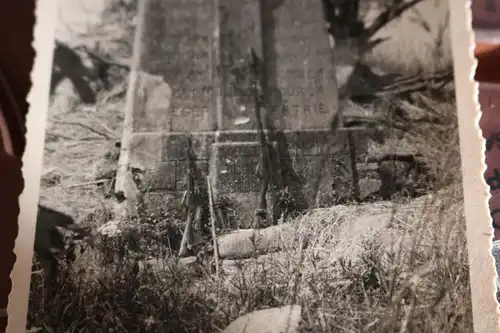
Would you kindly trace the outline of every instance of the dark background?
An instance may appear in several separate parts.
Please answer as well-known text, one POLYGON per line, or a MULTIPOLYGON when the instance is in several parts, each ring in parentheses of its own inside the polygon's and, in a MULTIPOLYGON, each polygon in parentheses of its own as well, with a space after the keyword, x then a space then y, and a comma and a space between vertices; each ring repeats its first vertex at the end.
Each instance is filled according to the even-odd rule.
POLYGON ((500 71, 498 71, 500 64, 500 44, 495 45, 493 44, 479 43, 476 47, 475 54, 477 58, 478 62, 475 75, 475 79, 480 82, 500 83, 500 71))
MULTIPOLYGON (((21 174, 20 169, 21 165, 20 160, 25 144, 23 134, 15 124, 14 120, 16 110, 9 101, 5 93, 5 88, 0 87, 0 109, 6 121, 14 145, 15 156, 8 155, 4 144, 0 145, 0 217, 1 228, 0 237, 0 308, 6 308, 11 287, 9 276, 15 261, 13 251, 17 230, 17 216, 19 211, 18 198, 22 188, 21 174)), ((33 37, 33 28, 35 21, 35 0, 7 1, 0 1, 0 68, 7 80, 20 108, 23 119, 28 112, 28 104, 25 100, 31 85, 30 74, 32 67, 35 53, 31 45, 33 37)), ((0 332, 5 332, 7 318, 1 318, 0 323, 0 332)))

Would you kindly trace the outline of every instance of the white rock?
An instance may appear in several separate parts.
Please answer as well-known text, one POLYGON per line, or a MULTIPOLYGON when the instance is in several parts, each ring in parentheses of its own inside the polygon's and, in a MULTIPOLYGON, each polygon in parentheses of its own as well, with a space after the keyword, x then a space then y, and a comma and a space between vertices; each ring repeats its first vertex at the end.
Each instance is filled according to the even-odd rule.
POLYGON ((273 308, 256 311, 242 316, 233 321, 222 333, 298 333, 301 319, 301 307, 298 305, 289 305, 278 308, 273 308))

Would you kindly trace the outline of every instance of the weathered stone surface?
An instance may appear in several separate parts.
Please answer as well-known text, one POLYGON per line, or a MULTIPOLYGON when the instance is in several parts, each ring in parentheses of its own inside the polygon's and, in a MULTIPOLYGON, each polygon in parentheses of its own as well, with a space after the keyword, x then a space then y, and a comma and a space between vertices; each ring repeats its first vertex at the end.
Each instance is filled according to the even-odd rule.
POLYGON ((255 234, 255 229, 241 229, 240 230, 234 231, 228 234, 222 236, 218 238, 218 244, 219 254, 222 259, 227 258, 250 258, 256 254, 256 244, 254 244, 255 234))
POLYGON ((141 186, 151 192, 147 194, 145 200, 153 209, 164 208, 173 200, 178 200, 187 185, 187 156, 188 138, 192 138, 195 163, 199 168, 202 182, 207 174, 211 175, 215 194, 230 197, 244 221, 251 221, 258 204, 259 179, 255 173, 260 153, 259 139, 255 121, 256 100, 252 86, 250 49, 257 55, 259 80, 263 78, 263 118, 271 120, 270 127, 279 130, 268 134, 268 141, 276 143, 277 158, 284 183, 302 205, 309 204, 331 204, 334 196, 347 195, 352 184, 346 133, 328 133, 328 121, 337 109, 337 87, 331 47, 324 23, 321 0, 314 0, 306 5, 296 0, 285 0, 278 3, 265 2, 268 8, 259 8, 259 1, 246 0, 236 3, 229 0, 222 0, 216 9, 214 3, 197 0, 146 0, 140 7, 136 43, 136 60, 132 74, 125 123, 124 140, 118 178, 122 178, 129 169, 141 170, 141 186))
POLYGON ((213 145, 213 165, 214 185, 216 193, 235 193, 258 192, 260 188, 260 182, 256 172, 256 168, 260 161, 260 146, 259 142, 229 142, 227 143, 217 143, 213 145))
POLYGON ((171 88, 173 97, 169 111, 165 112, 166 122, 159 122, 161 129, 175 132, 206 131, 214 130, 216 119, 211 111, 215 105, 214 89, 215 57, 216 52, 213 41, 213 34, 216 21, 214 17, 213 2, 209 2, 197 0, 147 0, 140 16, 142 27, 139 31, 138 63, 139 69, 146 72, 161 75, 171 88))
POLYGON ((204 181, 209 171, 209 148, 214 139, 213 133, 162 133, 135 133, 130 136, 129 143, 128 165, 132 168, 138 169, 144 172, 144 187, 153 191, 157 190, 177 192, 186 190, 188 165, 187 159, 188 153, 188 139, 191 139, 194 154, 193 158, 202 178, 200 181, 204 181))
POLYGON ((155 132, 153 133, 133 133, 128 140, 129 141, 128 148, 129 163, 132 167, 141 169, 152 168, 156 168, 159 163, 175 160, 185 160, 187 157, 188 139, 191 139, 193 149, 195 153, 195 159, 206 160, 210 159, 210 148, 215 139, 213 133, 179 133, 155 132))
POLYGON ((256 311, 242 316, 237 319, 224 329, 223 333, 298 333, 301 320, 301 307, 298 305, 289 305, 278 308, 273 308, 256 311))
POLYGON ((236 2, 231 0, 221 0, 220 5, 220 46, 221 84, 223 88, 222 105, 218 126, 220 130, 231 130, 256 129, 255 119, 256 101, 252 87, 253 81, 250 52, 251 49, 260 49, 260 24, 259 1, 245 0, 236 2))
POLYGON ((137 71, 132 74, 130 89, 133 89, 134 99, 133 106, 133 111, 131 119, 131 125, 134 132, 154 132, 163 130, 168 125, 169 115, 172 97, 172 91, 168 83, 160 76, 137 71))
MULTIPOLYGON (((285 185, 293 187, 289 182, 300 183, 305 191, 304 195, 310 198, 310 202, 315 202, 314 195, 314 188, 311 187, 318 178, 322 176, 320 192, 328 192, 332 190, 331 183, 335 182, 339 185, 350 186, 352 181, 351 168, 344 134, 333 135, 327 130, 311 130, 293 131, 289 130, 280 135, 271 134, 269 140, 275 143, 282 173, 288 174, 292 179, 285 179, 285 185)), ((216 191, 220 193, 255 192, 259 190, 259 180, 254 171, 260 159, 260 144, 256 141, 238 141, 242 138, 257 140, 256 133, 238 131, 233 134, 226 132, 220 135, 221 141, 213 145, 213 154, 215 161, 214 175, 216 184, 221 184, 220 187, 216 186, 216 191)))
POLYGON ((266 2, 267 8, 263 8, 263 59, 267 60, 263 64, 268 80, 264 84, 264 89, 268 94, 268 102, 276 128, 285 129, 313 129, 324 128, 328 126, 328 120, 336 112, 338 108, 336 78, 332 52, 323 16, 323 3, 319 0, 304 2, 294 0, 284 0, 277 2, 266 2))
POLYGON ((297 232, 297 227, 290 223, 268 227, 263 229, 241 229, 222 236, 218 238, 219 254, 222 259, 243 259, 252 257, 256 255, 269 253, 284 250, 291 246, 297 246, 299 237, 304 236, 303 243, 306 246, 307 239, 306 235, 302 235, 297 232))

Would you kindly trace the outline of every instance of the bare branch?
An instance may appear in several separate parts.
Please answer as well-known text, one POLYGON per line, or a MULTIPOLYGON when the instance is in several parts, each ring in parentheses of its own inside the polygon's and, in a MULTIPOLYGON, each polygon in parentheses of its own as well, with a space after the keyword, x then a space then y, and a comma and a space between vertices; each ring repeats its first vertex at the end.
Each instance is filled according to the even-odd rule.
POLYGON ((53 121, 53 122, 54 124, 65 125, 75 126, 79 126, 84 128, 96 134, 106 138, 110 140, 115 140, 118 138, 114 137, 111 137, 111 136, 107 134, 96 130, 92 127, 88 125, 78 122, 55 121, 53 121))
POLYGON ((368 40, 372 37, 381 29, 396 18, 400 16, 405 12, 413 7, 424 0, 413 0, 407 3, 403 2, 398 2, 392 5, 389 5, 384 12, 381 13, 374 21, 372 25, 365 30, 364 35, 364 39, 368 40))
POLYGON ((111 129, 101 120, 96 117, 95 115, 91 114, 88 115, 97 122, 106 130, 116 139, 118 138, 118 135, 111 129))
POLYGON ((444 71, 430 76, 424 77, 420 75, 400 79, 396 81, 392 84, 384 87, 382 91, 376 93, 375 95, 379 97, 390 95, 400 95, 415 92, 421 91, 427 89, 441 89, 443 86, 452 81, 454 77, 453 72, 449 71, 444 71))
POLYGON ((130 65, 119 60, 114 59, 106 58, 89 49, 87 45, 82 45, 74 48, 77 49, 81 49, 85 52, 95 61, 96 61, 100 62, 109 66, 114 66, 129 71, 130 69, 130 65))
POLYGON ((64 188, 68 188, 81 187, 95 185, 104 183, 109 181, 109 179, 100 179, 102 180, 98 180, 81 183, 73 184, 65 186, 64 187, 64 188))

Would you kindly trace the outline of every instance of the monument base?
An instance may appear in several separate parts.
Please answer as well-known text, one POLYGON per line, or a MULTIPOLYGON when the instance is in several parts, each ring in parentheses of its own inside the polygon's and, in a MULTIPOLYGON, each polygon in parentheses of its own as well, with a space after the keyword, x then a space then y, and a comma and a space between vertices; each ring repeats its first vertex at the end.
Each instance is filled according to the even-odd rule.
MULTIPOLYGON (((256 171, 260 159, 261 147, 257 130, 189 133, 133 133, 129 141, 129 170, 137 170, 139 175, 136 180, 139 189, 143 190, 144 202, 148 211, 153 212, 179 204, 187 188, 188 174, 188 143, 190 139, 194 154, 193 158, 198 174, 197 185, 206 186, 206 176, 210 174, 216 203, 221 201, 230 202, 234 209, 238 225, 246 225, 252 221, 258 208, 261 180, 256 171)), ((289 194, 296 207, 302 208, 332 205, 350 195, 353 182, 351 164, 348 153, 347 136, 345 132, 333 134, 326 128, 316 130, 292 130, 277 132, 266 131, 267 142, 272 143, 275 176, 282 181, 277 191, 289 194)))

